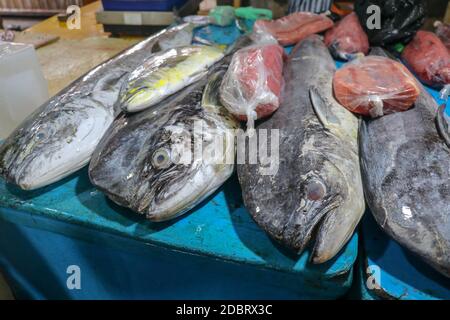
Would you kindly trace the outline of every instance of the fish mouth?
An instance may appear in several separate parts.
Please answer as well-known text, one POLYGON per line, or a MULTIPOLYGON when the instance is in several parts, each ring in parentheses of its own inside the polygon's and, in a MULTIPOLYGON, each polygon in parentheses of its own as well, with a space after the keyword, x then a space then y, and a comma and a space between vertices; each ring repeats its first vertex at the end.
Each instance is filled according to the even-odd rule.
POLYGON ((234 170, 234 166, 231 165, 218 169, 213 166, 208 165, 197 171, 191 178, 192 183, 185 183, 182 187, 178 188, 171 193, 169 197, 161 201, 150 203, 146 210, 146 218, 152 221, 157 222, 166 221, 180 216, 186 213, 211 195, 230 177, 234 170))
POLYGON ((340 195, 337 194, 327 198, 325 201, 313 201, 307 200, 304 205, 297 210, 299 213, 311 218, 307 219, 306 223, 300 225, 291 220, 293 220, 293 215, 283 231, 283 235, 287 241, 292 243, 290 246, 294 248, 299 255, 306 249, 314 235, 319 230, 322 223, 328 215, 337 209, 340 204, 340 195))

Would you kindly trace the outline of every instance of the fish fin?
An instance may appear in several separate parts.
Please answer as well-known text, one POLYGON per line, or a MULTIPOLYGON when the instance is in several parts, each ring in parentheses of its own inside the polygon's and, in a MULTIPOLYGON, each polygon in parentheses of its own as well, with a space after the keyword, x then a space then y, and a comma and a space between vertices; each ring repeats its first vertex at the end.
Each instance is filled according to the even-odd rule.
POLYGON ((329 130, 331 127, 341 125, 339 120, 331 111, 331 105, 329 101, 322 95, 317 87, 312 86, 309 91, 311 103, 314 110, 319 120, 324 127, 324 128, 329 130))
POLYGON ((444 140, 448 147, 450 147, 450 129, 449 120, 446 119, 445 114, 446 105, 442 104, 438 109, 436 117, 436 123, 437 129, 439 133, 444 140))

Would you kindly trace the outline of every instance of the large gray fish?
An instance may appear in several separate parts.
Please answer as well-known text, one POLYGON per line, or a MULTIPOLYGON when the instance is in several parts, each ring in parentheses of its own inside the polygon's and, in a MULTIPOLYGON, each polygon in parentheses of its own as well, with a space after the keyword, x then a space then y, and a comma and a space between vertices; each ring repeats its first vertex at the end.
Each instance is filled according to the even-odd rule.
POLYGON ((257 126, 257 131, 279 129, 279 169, 275 175, 261 175, 260 165, 238 164, 238 174, 246 206, 257 223, 275 239, 299 252, 303 251, 310 241, 315 236, 312 257, 313 263, 323 263, 334 257, 351 237, 364 212, 365 208, 360 172, 357 141, 358 119, 335 101, 332 95, 332 80, 335 69, 335 64, 328 50, 318 36, 311 36, 297 45, 290 55, 284 69, 285 88, 281 107, 271 118, 257 126))
MULTIPOLYGON (((0 174, 10 182, 15 184, 24 189, 30 190, 49 185, 71 174, 87 164, 99 141, 120 110, 114 110, 114 106, 118 96, 120 88, 128 73, 133 70, 160 47, 159 41, 164 41, 164 46, 175 42, 177 46, 189 44, 177 39, 176 33, 192 30, 192 26, 185 24, 161 32, 143 41, 95 68, 74 82, 61 92, 52 98, 26 119, 8 138, 0 148, 0 174)), ((190 41, 189 37, 185 37, 186 41, 190 41)))
MULTIPOLYGON (((360 143, 364 188, 368 204, 378 224, 393 238, 401 244, 421 257, 444 275, 450 276, 450 150, 441 134, 445 135, 444 130, 440 130, 439 125, 444 123, 433 98, 423 89, 415 104, 410 110, 385 116, 377 119, 366 121, 362 124, 360 132, 360 143)), ((387 56, 382 49, 377 48, 371 51, 373 55, 387 56)))
POLYGON ((234 169, 235 145, 227 130, 235 130, 239 124, 220 104, 218 98, 218 89, 225 71, 220 69, 212 73, 209 78, 205 77, 198 82, 186 88, 155 106, 140 113, 121 117, 116 120, 100 144, 91 161, 89 172, 91 182, 115 202, 144 215, 152 221, 162 221, 174 218, 188 211, 218 189, 230 176, 234 169), (196 152, 198 145, 202 149, 202 153, 196 152))

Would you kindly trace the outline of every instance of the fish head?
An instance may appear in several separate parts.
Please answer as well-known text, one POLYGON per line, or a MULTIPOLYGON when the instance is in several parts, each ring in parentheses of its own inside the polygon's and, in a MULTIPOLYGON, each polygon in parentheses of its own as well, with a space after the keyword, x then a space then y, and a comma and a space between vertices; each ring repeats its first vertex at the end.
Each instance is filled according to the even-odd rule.
POLYGON ((299 249, 299 251, 303 251, 313 235, 318 229, 323 221, 329 215, 338 210, 344 201, 347 188, 345 182, 345 178, 335 164, 319 154, 313 152, 301 158, 301 167, 306 168, 305 173, 300 176, 300 181, 298 181, 298 188, 299 196, 296 208, 295 222, 291 224, 291 228, 287 228, 288 234, 288 238, 291 238, 290 242, 294 242, 294 247, 299 249))
POLYGON ((210 114, 202 104, 204 90, 206 81, 200 81, 172 97, 171 101, 154 110, 148 109, 138 114, 124 115, 116 121, 95 153, 91 162, 89 172, 91 180, 95 186, 106 192, 111 200, 144 215, 151 221, 165 221, 181 215, 189 210, 211 194, 232 174, 234 157, 234 139, 227 140, 218 154, 218 162, 214 157, 202 156, 210 154, 215 155, 214 150, 216 133, 213 129, 220 129, 223 124, 222 120, 218 121, 215 116, 210 114), (220 158, 231 154, 233 158, 229 163, 220 158))
POLYGON ((104 132, 112 121, 112 115, 102 108, 73 106, 69 103, 61 109, 57 108, 44 113, 38 117, 32 117, 10 136, 0 150, 0 172, 5 176, 7 180, 17 185, 24 190, 32 190, 46 186, 67 176, 84 166, 88 161, 96 145, 104 132))
POLYGON ((365 206, 360 176, 359 168, 352 165, 357 159, 339 157, 339 161, 329 152, 327 156, 311 153, 305 166, 312 163, 311 170, 302 176, 300 184, 301 199, 298 211, 304 215, 302 223, 305 233, 300 237, 301 241, 300 247, 304 248, 313 235, 315 242, 312 249, 311 260, 315 263, 323 263, 334 257, 342 248, 352 235, 365 210, 365 206), (351 172, 353 167, 355 171, 351 172))
MULTIPOLYGON (((208 137, 198 135, 192 131, 192 124, 180 121, 171 125, 159 128, 146 142, 145 154, 142 155, 142 161, 136 168, 143 168, 134 172, 139 176, 133 178, 138 181, 134 199, 132 201, 132 207, 137 211, 145 214, 148 219, 154 221, 163 221, 172 219, 188 211, 216 190, 233 172, 233 165, 224 163, 223 158, 217 160, 210 157, 196 156, 195 144, 201 145, 203 154, 209 152, 213 147, 214 142, 208 137)), ((221 157, 230 150, 231 146, 225 146, 225 150, 221 157)))

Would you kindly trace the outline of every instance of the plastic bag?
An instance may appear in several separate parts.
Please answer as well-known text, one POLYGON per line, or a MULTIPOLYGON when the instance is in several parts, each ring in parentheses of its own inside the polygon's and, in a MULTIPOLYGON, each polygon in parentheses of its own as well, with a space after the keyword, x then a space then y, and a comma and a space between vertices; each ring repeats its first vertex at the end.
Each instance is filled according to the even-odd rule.
POLYGON ((375 118, 383 115, 407 110, 413 105, 420 93, 420 86, 414 77, 405 66, 398 62, 388 58, 376 56, 367 56, 353 61, 347 64, 336 72, 333 81, 334 94, 337 100, 347 109, 355 113, 375 118))
POLYGON ((260 29, 269 32, 276 38, 281 45, 291 45, 299 42, 310 35, 322 32, 332 27, 334 22, 326 16, 307 12, 298 12, 281 18, 276 20, 269 21, 265 20, 257 20, 254 27, 256 33, 260 29))
POLYGON ((332 28, 327 31, 325 35, 324 42, 330 50, 334 57, 345 60, 352 60, 358 54, 366 55, 369 50, 369 45, 368 38, 359 21, 357 15, 353 12, 345 17, 332 28))
POLYGON ((434 25, 436 28, 436 34, 441 40, 449 51, 450 51, 450 24, 445 23, 438 21, 436 21, 434 25))
POLYGON ((235 20, 236 17, 234 8, 230 6, 217 6, 209 12, 209 16, 211 19, 211 23, 221 26, 229 26, 233 24, 235 20))
POLYGON ((402 54, 402 58, 408 66, 417 76, 423 83, 440 89, 440 88, 444 87, 442 94, 443 98, 447 98, 449 87, 445 88, 445 86, 450 84, 450 53, 438 37, 438 36, 431 32, 423 31, 418 31, 413 40, 407 45, 402 54))
POLYGON ((259 44, 242 49, 235 53, 229 68, 223 79, 220 90, 220 98, 224 106, 239 119, 244 121, 247 120, 247 128, 251 131, 254 127, 254 120, 261 118, 266 117, 273 113, 280 106, 280 97, 283 85, 283 79, 282 72, 285 54, 283 48, 277 44, 259 44))
POLYGON ((398 43, 408 43, 423 24, 425 20, 426 12, 424 0, 360 0, 355 2, 355 11, 359 18, 361 24, 368 36, 370 43, 375 46, 392 46, 398 43), (378 21, 380 24, 380 28, 373 24, 378 21), (374 5, 380 8, 379 15, 374 5))

